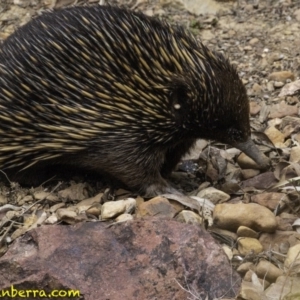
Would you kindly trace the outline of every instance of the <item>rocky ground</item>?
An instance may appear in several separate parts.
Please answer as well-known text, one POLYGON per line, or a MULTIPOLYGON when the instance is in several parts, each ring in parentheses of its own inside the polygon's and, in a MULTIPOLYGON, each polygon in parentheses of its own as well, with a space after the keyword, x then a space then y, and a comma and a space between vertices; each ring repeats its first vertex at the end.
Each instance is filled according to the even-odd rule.
MULTIPOLYGON (((8 262, 16 260, 15 254, 23 247, 28 251, 28 232, 32 233, 32 239, 44 249, 51 247, 41 237, 38 227, 42 225, 67 224, 102 221, 108 224, 122 223, 121 228, 134 232, 138 241, 128 235, 131 251, 136 242, 143 248, 143 238, 138 237, 137 227, 149 228, 149 232, 155 231, 163 243, 165 236, 160 236, 159 222, 138 220, 147 217, 158 217, 176 220, 183 223, 191 223, 208 230, 222 246, 233 268, 243 277, 242 284, 232 275, 238 283, 228 295, 225 291, 227 271, 217 279, 224 284, 215 295, 209 292, 217 289, 215 282, 211 281, 208 288, 204 289, 193 281, 200 273, 186 273, 190 281, 180 281, 175 290, 182 294, 162 293, 166 289, 164 285, 156 289, 155 296, 159 299, 205 299, 206 295, 212 298, 216 295, 224 299, 235 296, 239 299, 300 299, 300 217, 300 164, 300 124, 299 111, 300 87, 300 0, 248 0, 212 2, 207 0, 186 2, 166 1, 115 1, 110 4, 121 4, 167 20, 173 23, 179 23, 193 32, 209 47, 225 54, 237 68, 249 95, 253 138, 260 148, 272 161, 272 168, 261 173, 255 163, 235 149, 219 143, 200 140, 195 149, 179 166, 173 177, 173 182, 193 198, 178 199, 173 195, 147 200, 120 189, 113 192, 102 184, 79 179, 27 189, 21 187, 18 183, 2 184, 0 200, 0 242, 2 258, 0 264, 3 268, 9 266, 0 278, 0 289, 8 288, 15 281, 7 279, 13 277, 19 282, 16 275, 9 275, 12 269, 8 262), (125 227, 132 222, 132 228, 125 227)), ((4 39, 19 26, 28 22, 33 15, 39 14, 42 10, 70 5, 74 1, 34 0, 2 1, 0 7, 0 40, 4 39)), ((187 236, 185 242, 196 254, 206 250, 195 250, 195 235, 200 236, 204 245, 213 243, 203 230, 187 234, 184 228, 179 225, 178 231, 187 236)), ((58 252, 62 251, 62 245, 54 240, 57 236, 66 239, 72 236, 72 228, 61 231, 57 225, 53 229, 53 245, 58 252)), ((171 227, 166 234, 179 250, 184 248, 171 227)), ((152 299, 149 284, 139 287, 145 294, 139 294, 141 299, 152 299)), ((168 273, 169 261, 155 262, 163 265, 171 279, 180 271, 168 273)), ((117 250, 124 249, 126 237, 119 237, 117 250)), ((208 259, 207 264, 220 270, 221 264, 208 259)), ((74 242, 81 249, 80 239, 75 241, 71 239, 64 247, 68 248, 74 242)), ((71 287, 64 278, 58 280, 61 287, 71 287)), ((123 275, 134 285, 137 281, 124 271, 123 275)), ((162 274, 152 274, 150 279, 157 283, 162 274)), ((47 284, 47 280, 39 281, 35 278, 31 282, 38 282, 40 288, 47 284)), ((181 253, 173 263, 186 259, 186 255, 181 253)), ((192 256, 194 260, 203 260, 210 255, 207 248, 207 257, 192 256)), ((118 236, 120 229, 112 229, 111 234, 118 236)), ((132 291, 126 291, 127 299, 132 299, 132 291)), ((38 255, 47 261, 48 252, 38 255)), ((201 276, 213 278, 214 271, 201 276)), ((146 253, 152 258, 154 251, 147 249, 146 253)), ((146 267, 140 257, 135 262, 146 267)), ((153 245, 155 240, 154 236, 146 242, 153 245)), ((135 249, 130 255, 142 254, 135 249)), ((64 259, 60 258, 58 265, 63 266, 64 259)), ((171 251, 168 245, 161 252, 171 251)), ((35 250, 31 257, 36 257, 39 250, 35 250)), ((79 235, 85 231, 76 227, 79 235)), ((107 256, 114 255, 110 247, 107 256)), ((24 273, 30 267, 22 265, 24 273)), ((139 277, 143 279, 143 273, 138 270, 139 277)), ((110 240, 112 235, 100 238, 110 240)), ((214 249, 217 258, 222 255, 214 249)), ((23 256, 19 252, 19 259, 23 261, 23 256)), ((120 281, 123 290, 126 283, 120 281)), ((110 290, 118 289, 111 284, 110 290)), ((27 263, 32 266, 34 259, 27 263)), ((193 260, 187 264, 193 266, 193 260)), ((227 263, 225 255, 222 260, 227 263)), ((197 264, 198 269, 204 267, 197 264)))

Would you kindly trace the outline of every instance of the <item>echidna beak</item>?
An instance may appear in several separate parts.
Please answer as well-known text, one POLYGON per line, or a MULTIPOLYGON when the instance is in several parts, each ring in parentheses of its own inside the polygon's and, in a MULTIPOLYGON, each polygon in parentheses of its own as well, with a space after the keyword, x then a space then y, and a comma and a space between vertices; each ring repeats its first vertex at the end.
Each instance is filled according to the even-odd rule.
POLYGON ((268 169, 270 166, 270 159, 263 154, 258 148, 250 137, 249 137, 247 141, 245 142, 234 144, 233 146, 242 151, 248 156, 254 160, 262 170, 268 169))

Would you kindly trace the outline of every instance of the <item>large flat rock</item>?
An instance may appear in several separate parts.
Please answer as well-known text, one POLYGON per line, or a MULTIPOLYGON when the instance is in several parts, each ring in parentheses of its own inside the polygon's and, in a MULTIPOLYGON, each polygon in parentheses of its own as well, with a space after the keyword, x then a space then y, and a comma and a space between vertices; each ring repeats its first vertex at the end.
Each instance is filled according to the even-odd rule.
POLYGON ((108 223, 82 223, 75 226, 44 226, 33 230, 15 241, 7 252, 0 260, 0 290, 9 289, 13 285, 15 289, 22 290, 29 289, 51 291, 55 289, 66 290, 72 289, 80 291, 84 299, 88 300, 151 299, 186 299, 191 296, 188 291, 198 296, 209 295, 209 299, 226 294, 227 297, 233 296, 240 283, 240 278, 232 269, 223 251, 208 233, 199 227, 168 220, 150 218, 143 220, 137 220, 108 227, 108 223))

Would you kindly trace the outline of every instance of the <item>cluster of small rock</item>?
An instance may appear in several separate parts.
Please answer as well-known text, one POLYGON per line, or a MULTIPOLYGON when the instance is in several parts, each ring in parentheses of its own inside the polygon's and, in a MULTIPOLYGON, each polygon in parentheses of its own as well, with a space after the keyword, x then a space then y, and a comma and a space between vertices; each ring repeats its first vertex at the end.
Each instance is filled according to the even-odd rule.
MULTIPOLYGON (((26 232, 43 224, 58 224, 62 222, 71 225, 85 221, 93 222, 98 221, 107 221, 109 226, 119 222, 129 221, 135 218, 142 218, 154 216, 170 219, 174 218, 178 221, 204 227, 206 223, 209 224, 208 230, 215 236, 219 233, 226 242, 222 247, 232 263, 239 265, 237 269, 244 279, 240 296, 244 299, 250 299, 249 295, 257 295, 257 299, 263 295, 272 295, 284 287, 280 284, 289 273, 288 281, 292 280, 294 274, 298 274, 300 269, 299 242, 300 234, 293 230, 292 223, 296 219, 287 213, 276 217, 272 211, 286 207, 289 201, 285 193, 264 193, 251 196, 251 203, 243 203, 232 198, 227 194, 212 187, 207 187, 199 191, 194 200, 198 200, 203 205, 200 199, 205 199, 205 206, 210 208, 211 216, 206 212, 188 209, 178 201, 159 196, 147 201, 140 197, 128 197, 129 193, 124 190, 117 190, 115 200, 103 202, 106 193, 100 193, 93 197, 88 197, 90 188, 87 183, 73 183, 68 187, 56 192, 37 191, 30 195, 18 198, 18 205, 5 204, 0 207, 1 221, 1 229, 8 223, 23 220, 23 224, 18 226, 5 237, 5 242, 10 242, 26 232), (285 239, 289 234, 289 241, 285 239), (269 287, 273 282, 277 283, 269 287)), ((1 198, 2 203, 6 202, 5 196, 1 198)), ((6 248, 2 248, 1 253, 5 252, 6 248)), ((2 243, 3 247, 8 243, 2 243)), ((290 289, 295 292, 294 288, 290 289)))

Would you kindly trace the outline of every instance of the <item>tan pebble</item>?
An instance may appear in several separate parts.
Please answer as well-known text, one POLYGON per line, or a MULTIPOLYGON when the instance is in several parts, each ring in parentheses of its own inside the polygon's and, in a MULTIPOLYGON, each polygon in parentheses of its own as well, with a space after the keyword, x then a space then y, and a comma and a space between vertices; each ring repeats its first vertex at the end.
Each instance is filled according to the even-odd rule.
POLYGON ((271 73, 268 77, 269 80, 277 81, 285 83, 287 79, 294 80, 295 80, 295 76, 292 72, 288 71, 278 71, 280 72, 275 72, 271 73))
POLYGON ((64 207, 65 205, 65 203, 58 203, 50 207, 49 211, 51 212, 55 212, 60 208, 64 207))
POLYGON ((135 200, 136 200, 136 206, 138 206, 143 203, 145 202, 144 198, 140 197, 142 196, 137 196, 135 200))
POLYGON ((269 81, 267 84, 267 89, 269 92, 273 92, 274 90, 274 82, 273 81, 269 81))
POLYGON ((263 247, 257 239, 251 238, 239 238, 238 241, 238 251, 239 251, 241 255, 245 256, 251 254, 258 254, 262 252, 263 251, 263 247))
POLYGON ((79 215, 73 210, 71 210, 75 208, 61 208, 56 211, 56 214, 58 218, 58 220, 63 221, 71 225, 75 224, 86 219, 85 213, 84 215, 79 215))
POLYGON ((280 144, 284 143, 285 138, 283 133, 282 133, 276 128, 272 126, 272 127, 267 128, 264 133, 266 134, 275 146, 278 146, 276 145, 280 144))
POLYGON ((231 28, 228 32, 228 35, 231 36, 235 36, 236 35, 236 31, 232 29, 231 28))
POLYGON ((33 197, 32 195, 28 195, 24 197, 21 198, 23 199, 18 200, 18 205, 22 206, 23 205, 26 203, 31 202, 33 201, 33 197))
POLYGON ((126 206, 124 202, 124 200, 119 200, 117 201, 109 201, 103 204, 101 208, 101 218, 104 219, 108 219, 113 218, 125 212, 126 208, 126 206))
POLYGON ((203 219, 197 214, 191 211, 186 210, 182 210, 176 217, 176 220, 183 223, 191 224, 202 225, 203 223, 203 219))
POLYGON ((73 201, 83 200, 88 198, 87 184, 85 183, 79 183, 77 184, 73 184, 69 187, 65 189, 58 192, 58 195, 63 198, 66 199, 73 201))
POLYGON ((77 214, 76 212, 66 208, 61 208, 56 211, 58 212, 56 212, 59 219, 62 219, 66 217, 70 218, 74 218, 78 215, 77 214))
POLYGON ((253 169, 258 170, 260 167, 255 161, 248 156, 242 152, 238 157, 237 160, 238 165, 243 169, 253 169))
POLYGON ((263 53, 261 61, 260 62, 261 67, 264 68, 268 67, 269 65, 267 58, 263 56, 264 55, 263 53))
POLYGON ((231 248, 232 247, 226 246, 228 245, 223 245, 222 248, 229 260, 232 260, 233 256, 233 252, 231 248))
POLYGON ((240 291, 238 295, 237 299, 243 299, 260 300, 264 299, 263 292, 263 287, 261 287, 261 291, 258 286, 252 282, 244 281, 243 281, 240 288, 240 291))
POLYGON ((28 227, 30 226, 36 222, 38 218, 36 215, 24 215, 23 222, 24 225, 28 227))
POLYGON ((209 187, 200 191, 197 195, 197 197, 198 197, 210 200, 213 204, 221 203, 225 202, 230 199, 230 195, 227 194, 213 187, 209 187))
POLYGON ((131 214, 125 213, 126 214, 122 214, 118 216, 115 220, 117 222, 122 222, 129 221, 133 220, 133 216, 131 214))
POLYGON ((13 33, 11 32, 0 32, 0 40, 4 40, 13 33))
MULTIPOLYGON (((263 290, 267 288, 269 285, 270 287, 270 282, 268 281, 264 278, 263 279, 259 278, 258 277, 256 273, 252 270, 249 270, 245 275, 243 279, 245 281, 252 282, 254 277, 256 281, 257 284, 259 281, 259 285, 264 288, 263 289, 263 290)), ((266 298, 265 300, 267 300, 266 298)))
POLYGON ((256 274, 257 274, 259 278, 263 279, 264 278, 271 283, 275 282, 277 278, 283 274, 283 271, 268 261, 264 260, 260 260, 260 261, 256 267, 256 274))
POLYGON ((89 207, 93 205, 93 204, 100 203, 103 195, 103 193, 100 193, 95 196, 90 198, 85 199, 76 204, 76 206, 84 206, 89 207))
MULTIPOLYGON (((283 88, 281 90, 278 96, 279 97, 283 97, 297 95, 299 93, 300 89, 300 80, 297 80, 290 83, 285 84, 283 88)), ((298 103, 298 98, 296 98, 296 103, 298 103)))
POLYGON ((253 45, 259 42, 259 39, 257 38, 252 38, 249 42, 250 45, 253 45))
POLYGON ((294 15, 296 20, 299 22, 300 22, 300 9, 298 9, 294 11, 293 14, 294 15))
POLYGON ((59 200, 58 197, 53 194, 49 192, 39 191, 41 192, 38 192, 34 193, 34 197, 36 200, 40 200, 45 199, 55 202, 57 202, 59 200))
POLYGON ((245 274, 243 278, 243 280, 248 281, 246 282, 251 282, 252 280, 253 273, 256 273, 252 270, 248 270, 245 274))
POLYGON ((232 253, 233 251, 233 256, 238 257, 240 257, 240 254, 238 250, 239 249, 233 248, 232 253))
POLYGON ((240 226, 237 231, 237 235, 240 237, 247 237, 254 238, 258 238, 258 236, 259 234, 255 231, 250 228, 249 228, 245 226, 240 226))
POLYGON ((20 212, 16 211, 7 211, 5 214, 5 218, 8 220, 10 220, 14 218, 18 218, 20 214, 20 212))
POLYGON ((177 201, 169 199, 168 200, 169 202, 173 207, 176 211, 176 213, 178 213, 182 211, 185 207, 185 206, 177 201))
POLYGON ((259 113, 261 109, 261 107, 258 103, 254 101, 250 101, 250 113, 251 115, 255 115, 259 113))
POLYGON ((271 65, 273 62, 282 60, 284 57, 282 54, 276 53, 271 53, 269 56, 268 60, 271 65))
POLYGON ((86 213, 90 215, 97 216, 95 217, 99 217, 101 213, 101 205, 99 204, 100 205, 96 205, 91 207, 86 210, 86 213))
POLYGON ((256 176, 260 173, 260 171, 255 169, 245 169, 241 170, 241 172, 243 179, 247 179, 252 178, 256 176))
POLYGON ((42 225, 45 221, 47 219, 48 215, 44 210, 39 217, 37 221, 32 227, 32 228, 36 228, 38 226, 42 225))
POLYGON ((253 48, 249 45, 250 46, 246 46, 242 49, 244 49, 244 51, 251 51, 252 49, 253 48))
POLYGON ((127 198, 129 199, 125 199, 124 201, 126 209, 125 208, 125 213, 131 213, 135 210, 136 206, 136 200, 133 198, 127 198))
POLYGON ((300 278, 288 276, 288 274, 285 274, 277 278, 276 283, 273 283, 267 290, 266 288, 265 294, 266 300, 273 299, 295 300, 299 300, 300 290, 300 278))
POLYGON ((54 214, 50 216, 45 220, 45 224, 56 224, 58 221, 58 219, 56 215, 54 214))
POLYGON ((290 157, 289 161, 292 162, 299 163, 300 161, 300 146, 295 146, 297 147, 292 147, 291 150, 290 157))
POLYGON ((274 83, 274 87, 276 88, 280 88, 284 86, 284 83, 279 81, 275 81, 274 83))
POLYGON ((6 204, 7 204, 7 197, 3 196, 4 195, 0 195, 0 206, 6 204))
POLYGON ((300 268, 300 243, 289 248, 288 253, 287 251, 287 256, 285 260, 284 265, 287 268, 291 268, 294 270, 298 269, 299 272, 300 268))
POLYGON ((294 140, 300 144, 300 133, 296 133, 298 134, 293 135, 294 140))
POLYGON ((225 203, 223 204, 217 204, 214 209, 213 216, 214 223, 217 227, 234 231, 236 231, 238 227, 243 225, 252 229, 259 232, 274 232, 277 226, 277 223, 274 214, 270 210, 255 203, 251 203, 245 204, 244 203, 230 204, 225 203))
POLYGON ((256 95, 260 95, 263 89, 262 88, 259 84, 255 83, 254 83, 252 87, 253 94, 256 95))
POLYGON ((244 262, 246 263, 242 263, 237 269, 237 272, 242 275, 246 274, 246 272, 250 270, 254 270, 255 268, 254 264, 251 262, 244 262))

